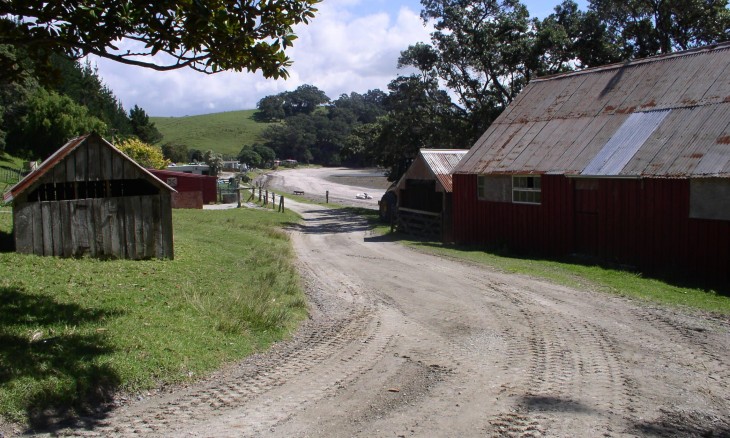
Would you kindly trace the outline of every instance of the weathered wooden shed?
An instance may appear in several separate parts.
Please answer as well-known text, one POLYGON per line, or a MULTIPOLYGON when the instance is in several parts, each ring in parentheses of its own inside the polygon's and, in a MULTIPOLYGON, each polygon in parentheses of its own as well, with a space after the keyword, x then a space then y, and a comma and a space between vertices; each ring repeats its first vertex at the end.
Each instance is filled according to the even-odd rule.
POLYGON ((582 254, 639 268, 646 272, 667 271, 696 276, 710 276, 730 280, 730 43, 533 80, 480 138, 454 171, 454 231, 457 242, 507 246, 515 250, 550 255, 582 254))
POLYGON ((452 172, 455 167, 468 151, 464 149, 421 149, 411 165, 397 183, 394 190, 397 196, 397 226, 400 231, 425 237, 436 238, 446 241, 451 241, 452 183, 452 172))
POLYGON ((89 256, 99 258, 143 259, 148 258, 173 258, 173 239, 171 197, 174 190, 124 154, 97 134, 89 134, 71 140, 45 161, 34 171, 5 193, 4 200, 13 202, 14 235, 17 252, 50 256, 70 257, 89 256))

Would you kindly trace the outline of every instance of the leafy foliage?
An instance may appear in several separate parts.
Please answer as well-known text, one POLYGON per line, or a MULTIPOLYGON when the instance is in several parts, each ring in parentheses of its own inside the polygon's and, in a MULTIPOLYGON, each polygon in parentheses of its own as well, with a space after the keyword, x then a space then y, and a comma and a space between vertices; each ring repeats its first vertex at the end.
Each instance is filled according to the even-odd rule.
POLYGON ((315 6, 320 0, 300 0, 223 2, 215 0, 178 1, 166 0, 142 3, 129 0, 105 0, 94 2, 24 0, 0 3, 0 17, 14 17, 0 20, 0 43, 26 47, 35 57, 42 59, 48 52, 60 52, 75 59, 92 54, 119 62, 164 71, 188 67, 201 72, 213 73, 225 70, 246 71, 261 71, 265 77, 279 78, 288 76, 286 69, 291 63, 285 52, 296 38, 292 26, 307 22, 314 17, 315 6), (167 55, 155 58, 157 62, 144 58, 158 54, 167 55))
POLYGON ((207 150, 203 155, 203 161, 210 167, 210 176, 217 176, 223 167, 223 160, 222 155, 211 150, 207 150))
POLYGON ((115 146, 140 165, 145 168, 162 169, 166 167, 169 162, 164 157, 161 148, 143 142, 135 138, 129 138, 116 145, 115 146))
POLYGON ((106 125, 99 119, 90 115, 86 107, 76 104, 71 98, 39 87, 23 106, 21 115, 17 118, 7 134, 7 151, 13 154, 33 159, 46 159, 69 140, 82 134, 95 131, 101 134, 106 133, 106 125))
POLYGON ((189 151, 186 145, 172 142, 169 142, 162 145, 161 148, 164 157, 168 160, 174 163, 183 163, 189 161, 189 151))
POLYGON ((141 141, 152 144, 156 143, 162 140, 163 136, 156 127, 154 123, 150 121, 148 116, 144 110, 136 105, 130 111, 129 117, 132 130, 132 134, 138 137, 141 141))

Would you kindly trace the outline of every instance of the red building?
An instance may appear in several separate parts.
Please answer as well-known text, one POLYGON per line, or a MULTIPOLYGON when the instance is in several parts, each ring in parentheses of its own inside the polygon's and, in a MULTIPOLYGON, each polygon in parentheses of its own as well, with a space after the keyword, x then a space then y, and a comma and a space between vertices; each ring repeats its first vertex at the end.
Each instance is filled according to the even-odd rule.
POLYGON ((212 176, 201 175, 176 171, 151 169, 148 171, 161 180, 165 182, 177 192, 172 195, 172 208, 193 208, 202 209, 204 204, 216 203, 217 199, 217 178, 212 176))
POLYGON ((533 80, 483 135, 454 170, 454 234, 456 242, 506 246, 518 251, 557 256, 578 253, 640 268, 645 271, 672 271, 686 274, 719 277, 730 281, 730 44, 719 45, 533 80))

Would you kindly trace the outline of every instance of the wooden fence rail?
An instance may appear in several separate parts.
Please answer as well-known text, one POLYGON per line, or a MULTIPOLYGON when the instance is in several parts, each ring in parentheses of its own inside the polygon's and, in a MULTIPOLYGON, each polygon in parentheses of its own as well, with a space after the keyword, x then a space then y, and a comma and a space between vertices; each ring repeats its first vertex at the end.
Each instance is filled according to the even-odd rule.
POLYGON ((442 217, 441 213, 436 213, 406 208, 399 208, 397 215, 396 226, 398 230, 407 234, 430 239, 441 239, 442 227, 442 217))

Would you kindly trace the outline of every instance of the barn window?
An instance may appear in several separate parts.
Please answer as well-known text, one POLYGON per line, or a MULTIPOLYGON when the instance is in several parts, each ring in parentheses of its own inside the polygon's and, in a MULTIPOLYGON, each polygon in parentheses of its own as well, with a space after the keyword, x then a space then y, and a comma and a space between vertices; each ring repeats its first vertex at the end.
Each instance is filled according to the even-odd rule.
POLYGON ((516 203, 537 204, 541 204, 541 183, 540 176, 512 176, 512 202, 516 203))
POLYGON ((479 175, 477 178, 477 196, 479 200, 495 202, 510 202, 511 197, 510 193, 511 189, 511 180, 509 175, 479 175))

